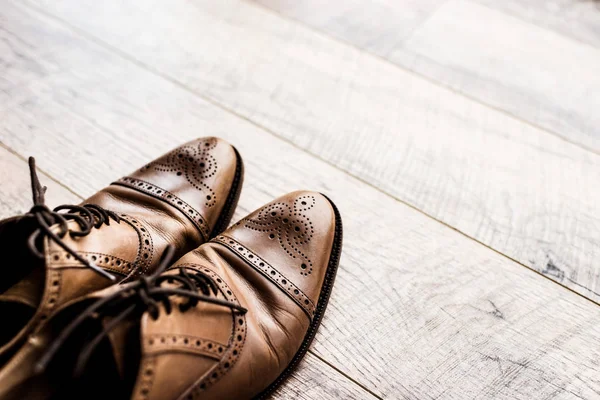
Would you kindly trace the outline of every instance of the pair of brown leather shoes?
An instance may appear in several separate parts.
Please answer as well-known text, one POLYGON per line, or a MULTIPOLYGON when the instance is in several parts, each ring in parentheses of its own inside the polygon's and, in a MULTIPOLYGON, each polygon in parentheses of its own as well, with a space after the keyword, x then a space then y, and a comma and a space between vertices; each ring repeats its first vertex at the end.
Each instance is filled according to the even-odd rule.
POLYGON ((236 149, 218 138, 203 138, 186 144, 108 186, 78 206, 61 206, 51 211, 44 203, 44 189, 38 182, 34 162, 30 160, 34 207, 26 214, 0 221, 0 251, 4 256, 0 286, 0 399, 58 398, 211 399, 241 399, 266 397, 286 378, 308 349, 326 308, 339 261, 342 239, 341 219, 333 203, 320 193, 294 191, 260 208, 225 231, 237 204, 243 180, 243 163, 236 149))

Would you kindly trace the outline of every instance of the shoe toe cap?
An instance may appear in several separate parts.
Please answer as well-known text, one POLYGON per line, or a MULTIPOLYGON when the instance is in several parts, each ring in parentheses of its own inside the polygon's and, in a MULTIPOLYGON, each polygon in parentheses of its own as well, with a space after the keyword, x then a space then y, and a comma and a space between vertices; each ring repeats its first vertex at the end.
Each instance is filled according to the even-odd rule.
POLYGON ((332 204, 327 197, 317 192, 305 191, 297 191, 285 195, 264 206, 238 222, 223 235, 235 240, 238 252, 257 267, 270 279, 287 288, 295 295, 299 291, 307 297, 310 302, 316 304, 323 284, 334 245, 334 239, 336 232, 336 215, 332 204))
POLYGON ((226 204, 227 199, 234 185, 237 171, 240 167, 241 161, 236 151, 227 141, 214 137, 206 137, 191 141, 175 149, 141 168, 130 175, 121 179, 119 183, 151 195, 169 203, 197 223, 207 238, 215 226, 226 204))

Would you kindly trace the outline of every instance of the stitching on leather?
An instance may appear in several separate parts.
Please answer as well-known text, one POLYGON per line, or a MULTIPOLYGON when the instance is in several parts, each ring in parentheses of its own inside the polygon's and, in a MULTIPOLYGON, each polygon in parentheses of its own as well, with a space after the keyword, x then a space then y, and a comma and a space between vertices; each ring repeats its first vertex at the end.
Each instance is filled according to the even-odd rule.
POLYGON ((153 184, 143 180, 131 177, 124 177, 111 184, 118 185, 127 187, 137 191, 139 191, 166 202, 181 212, 191 221, 201 234, 204 240, 208 240, 209 234, 209 227, 202 214, 195 209, 182 199, 174 194, 153 184))
MULTIPOLYGON (((46 288, 43 299, 40 303, 40 308, 37 310, 36 315, 32 319, 31 323, 35 326, 34 331, 36 334, 44 326, 46 321, 53 313, 56 307, 58 298, 62 289, 62 274, 56 270, 48 269, 46 277, 46 288)), ((46 262, 48 262, 48 254, 46 257, 46 262)))
MULTIPOLYGON (((227 345, 227 349, 224 353, 219 363, 211 368, 185 393, 181 397, 192 399, 196 399, 202 396, 202 392, 214 384, 234 366, 240 357, 246 341, 247 323, 245 315, 232 313, 232 330, 229 341, 227 345)), ((206 267, 196 264, 180 264, 171 268, 190 268, 209 275, 219 287, 222 294, 226 300, 239 305, 239 301, 225 282, 216 272, 206 267)))
MULTIPOLYGON (((91 262, 107 270, 110 270, 124 275, 128 275, 134 267, 134 264, 126 260, 109 254, 97 252, 86 252, 80 251, 79 254, 91 262)), ((62 251, 54 251, 49 254, 52 259, 53 267, 72 267, 74 262, 75 262, 68 252, 62 251)), ((79 264, 83 269, 84 265, 79 264)))
MULTIPOLYGON (((134 229, 138 237, 138 246, 136 258, 132 263, 123 259, 109 254, 97 252, 88 252, 82 251, 78 253, 102 268, 108 270, 124 275, 128 278, 135 275, 146 274, 149 270, 153 258, 154 250, 152 238, 147 227, 135 218, 125 214, 120 214, 120 218, 134 229)), ((84 267, 79 261, 72 258, 70 254, 61 249, 46 253, 46 259, 47 265, 60 268, 84 267)))
POLYGON ((139 399, 147 399, 152 387, 154 382, 155 372, 154 373, 155 368, 156 356, 149 356, 144 358, 140 367, 140 378, 136 386, 135 393, 136 393, 135 397, 139 399))
POLYGON ((242 257, 245 261, 255 269, 260 272, 280 288, 304 310, 312 322, 315 311, 315 305, 311 299, 298 287, 266 261, 243 245, 236 240, 228 236, 221 235, 211 240, 225 246, 235 253, 242 257))
MULTIPOLYGON (((35 327, 33 332, 38 332, 45 324, 46 320, 52 315, 56 308, 58 298, 62 289, 62 273, 59 269, 51 268, 47 268, 46 282, 44 296, 36 313, 30 322, 35 327)), ((148 230, 142 223, 127 215, 121 213, 120 217, 127 223, 134 228, 138 236, 138 249, 136 260, 130 264, 140 266, 131 270, 130 276, 137 273, 142 269, 143 273, 147 273, 149 265, 151 264, 154 252, 152 239, 148 230)), ((63 268, 70 265, 76 267, 83 265, 77 260, 72 259, 70 254, 62 250, 57 251, 46 251, 45 257, 46 265, 58 266, 63 268)), ((119 260, 126 264, 126 261, 117 257, 102 253, 80 252, 83 255, 88 256, 90 260, 95 262, 105 269, 121 274, 124 274, 121 270, 103 266, 95 260, 93 260, 93 256, 109 257, 109 260, 119 260)), ((47 242, 45 248, 49 249, 49 243, 47 242)))
POLYGON ((154 334, 148 336, 144 344, 147 354, 153 354, 166 351, 181 350, 188 352, 205 355, 220 360, 224 353, 227 349, 228 345, 207 339, 189 335, 168 335, 154 334))
POLYGON ((137 219, 126 214, 120 214, 121 219, 133 227, 138 235, 138 250, 136 258, 132 264, 136 266, 125 279, 136 276, 148 274, 150 265, 152 265, 152 261, 154 254, 153 240, 149 232, 148 228, 137 219))

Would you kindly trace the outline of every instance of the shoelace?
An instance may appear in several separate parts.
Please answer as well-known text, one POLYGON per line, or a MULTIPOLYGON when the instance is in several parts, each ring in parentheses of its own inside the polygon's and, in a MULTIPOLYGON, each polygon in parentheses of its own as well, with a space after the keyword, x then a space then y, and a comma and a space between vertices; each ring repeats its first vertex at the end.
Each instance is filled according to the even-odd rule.
POLYGON ((86 365, 94 350, 106 336, 126 318, 137 311, 140 316, 145 312, 149 312, 151 318, 158 319, 160 310, 159 304, 163 303, 166 313, 170 313, 172 309, 170 297, 175 296, 185 297, 187 301, 179 305, 182 313, 195 306, 200 301, 230 308, 234 312, 245 314, 247 309, 231 302, 217 298, 218 288, 211 278, 198 271, 192 274, 186 272, 184 268, 179 268, 179 275, 160 275, 172 261, 174 250, 173 245, 168 245, 163 254, 157 270, 151 275, 144 277, 124 286, 119 290, 106 297, 99 299, 84 311, 65 328, 38 361, 35 368, 36 373, 42 373, 57 353, 64 345, 74 332, 88 319, 100 319, 107 316, 113 317, 95 337, 84 346, 79 355, 73 373, 75 377, 81 376, 86 365), (164 282, 171 284, 178 283, 180 287, 161 287, 164 282))
POLYGON ((94 271, 112 281, 116 280, 115 276, 82 257, 62 240, 67 233, 72 237, 82 237, 87 235, 95 228, 99 228, 104 224, 109 225, 111 219, 120 224, 120 219, 118 215, 95 204, 86 204, 82 206, 72 205, 62 205, 50 210, 45 204, 45 193, 47 188, 41 185, 36 171, 35 158, 29 157, 29 165, 34 205, 27 214, 35 217, 39 225, 39 229, 35 230, 29 237, 28 246, 31 252, 40 258, 44 258, 43 250, 39 249, 40 236, 47 236, 77 260, 94 271), (68 221, 75 221, 79 227, 79 231, 69 229, 68 221), (58 223, 61 230, 56 234, 49 228, 58 223))

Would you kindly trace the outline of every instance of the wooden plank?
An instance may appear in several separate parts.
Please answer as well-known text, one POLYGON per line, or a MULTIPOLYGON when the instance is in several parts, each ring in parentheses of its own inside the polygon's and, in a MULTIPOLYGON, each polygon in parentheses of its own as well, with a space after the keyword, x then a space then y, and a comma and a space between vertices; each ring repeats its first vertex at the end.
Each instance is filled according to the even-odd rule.
MULTIPOLYGON (((532 123, 571 141, 600 152, 600 79, 595 72, 600 69, 600 49, 581 43, 561 34, 467 0, 451 0, 444 2, 407 2, 371 0, 368 5, 352 3, 341 6, 338 1, 315 13, 317 0, 304 0, 293 5, 286 1, 270 0, 254 0, 260 4, 377 55, 459 92, 532 123), (399 25, 409 28, 393 29, 399 25)), ((482 0, 484 4, 521 15, 540 13, 547 7, 555 9, 560 1, 541 2, 530 0, 516 0, 505 2, 482 0), (535 5, 527 12, 526 3, 535 5)), ((600 7, 595 13, 587 13, 596 18, 588 24, 597 30, 597 37, 600 42, 600 7)), ((577 24, 570 21, 573 30, 578 31, 577 24)), ((595 7, 589 2, 583 8, 595 7)))
POLYGON ((302 400, 354 399, 359 400, 376 400, 378 398, 369 392, 362 390, 355 384, 329 366, 321 362, 315 355, 308 353, 305 358, 300 364, 297 371, 286 380, 286 383, 276 390, 272 397, 279 399, 302 400))
POLYGON ((380 56, 385 57, 401 48, 405 40, 444 3, 439 0, 343 0, 335 1, 309 0, 250 0, 326 33, 346 41, 380 56))
POLYGON ((600 49, 600 3, 596 0, 582 0, 578 1, 568 0, 506 0, 502 1, 490 0, 476 0, 477 2, 508 13, 539 26, 558 32, 594 46, 600 49))
MULTIPOLYGON (((344 218, 345 241, 341 265, 328 311, 311 351, 381 397, 431 399, 435 398, 468 399, 592 398, 600 394, 600 316, 594 304, 427 217, 243 119, 235 117, 192 94, 88 42, 51 21, 16 5, 0 9, 8 34, 2 38, 21 54, 27 53, 22 43, 33 44, 28 54, 35 54, 37 65, 51 65, 56 74, 40 69, 41 78, 20 84, 22 103, 1 114, 0 139, 20 152, 40 153, 40 164, 54 175, 64 177, 76 191, 87 194, 119 175, 133 169, 180 142, 202 135, 220 135, 237 146, 246 161, 246 177, 238 215, 245 214, 280 194, 303 187, 328 193, 338 205, 344 218)), ((311 391, 307 398, 331 397, 332 386, 358 399, 365 394, 354 386, 345 388, 319 380, 331 375, 323 365, 312 364, 318 373, 304 377, 298 374, 285 390, 300 382, 324 391, 311 391)), ((16 54, 1 52, 0 75, 16 54)), ((300 388, 289 396, 303 396, 300 388)))
MULTIPOLYGON (((2 219, 27 212, 32 206, 31 186, 27 162, 13 154, 3 147, 0 147, 0 180, 2 188, 0 198, 0 219, 2 219)), ((48 188, 46 194, 46 201, 48 206, 52 208, 60 204, 76 204, 80 202, 80 198, 60 185, 45 174, 38 171, 38 173, 41 183, 48 188)))
MULTIPOLYGON (((227 0, 218 2, 174 0, 167 5, 157 1, 94 2, 65 0, 48 2, 37 0, 40 5, 119 51, 194 92, 228 108, 284 138, 491 247, 596 301, 600 301, 600 192, 600 160, 598 156, 533 127, 423 80, 351 47, 347 47, 249 3, 227 0)), ((124 87, 113 87, 121 93, 124 87)))
POLYGON ((410 65, 411 69, 493 106, 501 109, 577 143, 584 145, 600 153, 600 75, 594 72, 600 70, 600 50, 578 42, 554 32, 535 26, 501 12, 464 0, 451 0, 446 3, 421 26, 414 32, 397 57, 392 54, 389 59, 396 60, 401 65, 410 65))
MULTIPOLYGON (((412 32, 442 5, 445 1, 428 0, 424 1, 412 0, 399 1, 389 0, 353 0, 324 2, 317 0, 249 0, 265 6, 278 12, 379 55, 385 57, 402 46, 404 40, 408 38, 412 32)), ((530 23, 556 32, 587 44, 600 48, 600 6, 598 0, 543 0, 473 0, 476 2, 512 15, 530 23)))

